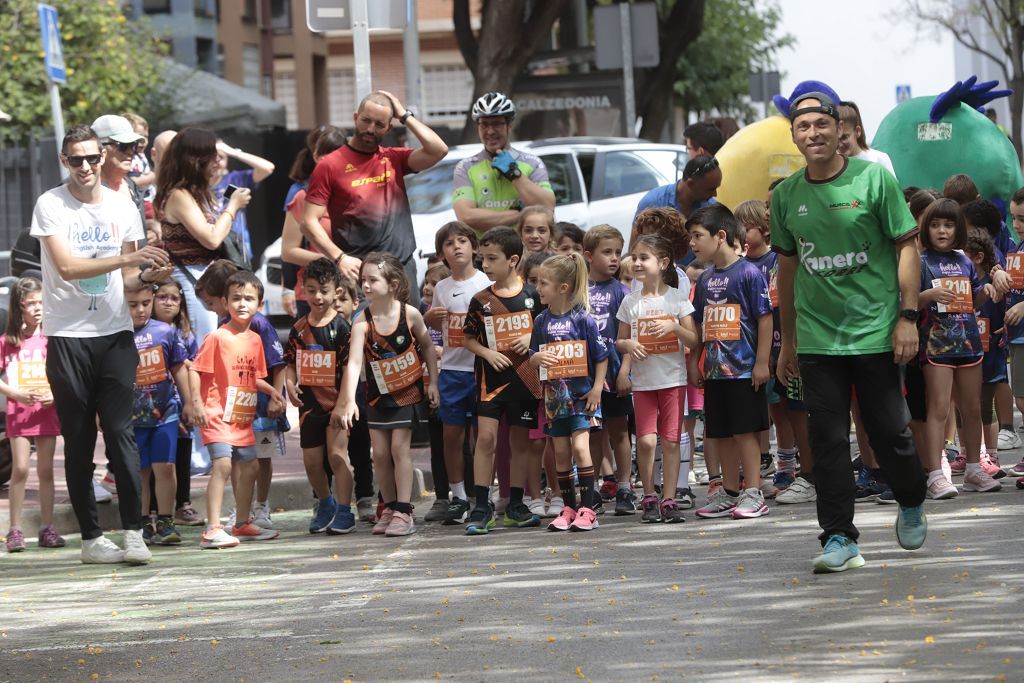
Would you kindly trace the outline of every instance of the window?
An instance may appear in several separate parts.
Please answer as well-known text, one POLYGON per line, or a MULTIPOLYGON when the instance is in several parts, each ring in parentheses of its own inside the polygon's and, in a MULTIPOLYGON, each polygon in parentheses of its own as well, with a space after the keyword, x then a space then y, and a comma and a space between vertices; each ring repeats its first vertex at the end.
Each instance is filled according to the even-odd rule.
POLYGON ((473 94, 473 77, 465 65, 432 65, 423 67, 422 88, 424 107, 424 121, 435 121, 460 120, 465 117, 473 94))
POLYGON ((256 0, 243 0, 241 17, 244 22, 251 23, 255 23, 258 17, 257 12, 257 5, 256 0))
POLYGON ((347 128, 352 126, 352 116, 357 107, 355 81, 354 72, 350 69, 336 69, 328 71, 328 106, 329 120, 332 125, 347 128))
POLYGON ((443 160, 436 165, 425 171, 407 176, 405 180, 407 194, 412 214, 438 213, 452 208, 453 176, 457 161, 447 161, 443 160))
POLYGON ((650 164, 665 179, 659 184, 666 184, 678 181, 682 176, 682 172, 688 160, 686 153, 669 150, 652 150, 639 149, 634 153, 650 164))
POLYGON ((579 185, 574 162, 572 156, 567 154, 555 154, 541 157, 549 174, 549 179, 556 198, 556 206, 562 206, 582 202, 582 195, 579 185))
POLYGON ((271 16, 271 28, 276 33, 287 33, 291 31, 292 27, 292 5, 291 0, 272 0, 270 12, 271 16))
POLYGON ((259 93, 260 87, 261 63, 259 45, 250 44, 243 44, 242 49, 242 57, 243 87, 259 93))
POLYGON ((215 18, 217 10, 212 0, 193 0, 193 7, 194 15, 198 17, 206 17, 215 18))
POLYGON ((297 112, 297 95, 296 80, 293 72, 289 71, 279 71, 274 73, 274 85, 275 101, 285 106, 286 112, 286 127, 290 130, 294 130, 298 128, 297 112))
POLYGON ((666 177, 656 171, 654 167, 635 152, 613 151, 604 155, 604 180, 602 196, 595 199, 618 197, 646 191, 670 182, 666 177))
POLYGON ((143 0, 142 5, 142 13, 149 14, 170 13, 171 9, 170 4, 171 6, 170 0, 143 0))

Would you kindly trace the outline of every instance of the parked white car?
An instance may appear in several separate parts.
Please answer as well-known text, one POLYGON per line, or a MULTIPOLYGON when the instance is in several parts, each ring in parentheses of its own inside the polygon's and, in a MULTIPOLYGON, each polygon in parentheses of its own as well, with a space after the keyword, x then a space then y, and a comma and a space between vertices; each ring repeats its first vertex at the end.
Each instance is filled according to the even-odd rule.
MULTIPOLYGON (((605 223, 618 228, 628 238, 637 204, 648 190, 678 181, 688 158, 685 146, 655 143, 627 138, 574 137, 529 141, 512 141, 514 147, 530 151, 544 160, 556 198, 556 220, 572 222, 584 229, 605 223)), ((429 170, 406 177, 406 182, 417 246, 414 254, 421 279, 425 271, 427 259, 435 252, 435 234, 442 225, 455 219, 452 203, 453 170, 458 162, 480 151, 482 144, 453 146, 446 157, 429 170)), ((271 316, 284 313, 280 301, 280 238, 265 249, 257 272, 267 289, 264 314, 271 316)))

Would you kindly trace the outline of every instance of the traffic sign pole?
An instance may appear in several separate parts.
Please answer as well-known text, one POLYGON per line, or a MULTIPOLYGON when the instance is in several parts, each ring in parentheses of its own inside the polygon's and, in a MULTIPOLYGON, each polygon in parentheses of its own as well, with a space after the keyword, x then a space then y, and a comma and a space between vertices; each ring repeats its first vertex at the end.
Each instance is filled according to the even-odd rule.
POLYGON ((619 5, 621 38, 623 83, 624 97, 624 116, 625 136, 631 138, 636 136, 636 116, 635 93, 633 66, 633 49, 632 42, 630 4, 624 3, 619 5))
POLYGON ((372 92, 369 34, 369 24, 367 0, 350 0, 349 8, 352 24, 357 100, 360 101, 372 92))
MULTIPOLYGON (((59 91, 59 87, 55 82, 51 82, 49 87, 51 107, 54 129, 58 160, 62 151, 62 145, 65 134, 63 117, 59 91)), ((69 173, 68 169, 60 162, 59 167, 62 180, 67 180, 69 173)))
MULTIPOLYGON (((63 150, 61 149, 64 136, 64 124, 58 84, 66 82, 67 71, 64 61, 59 30, 58 13, 55 7, 41 3, 36 6, 40 22, 41 36, 44 54, 44 65, 50 80, 49 91, 58 158, 63 150)), ((69 173, 63 164, 58 164, 63 181, 67 179, 69 173)))

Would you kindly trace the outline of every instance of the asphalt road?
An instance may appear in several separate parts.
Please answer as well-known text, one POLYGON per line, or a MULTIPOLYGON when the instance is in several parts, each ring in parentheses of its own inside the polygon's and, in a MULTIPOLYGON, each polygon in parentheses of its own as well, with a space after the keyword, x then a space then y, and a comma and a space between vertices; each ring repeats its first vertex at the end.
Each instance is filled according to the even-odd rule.
POLYGON ((867 567, 840 575, 814 576, 809 563, 817 548, 813 506, 772 506, 771 516, 753 521, 696 521, 691 514, 685 524, 646 526, 634 520, 604 516, 600 530, 578 534, 502 529, 486 537, 467 537, 450 528, 426 524, 405 540, 372 537, 367 526, 344 538, 306 535, 306 513, 277 514, 281 539, 225 551, 199 551, 195 529, 179 548, 155 548, 156 561, 144 568, 83 566, 76 538, 63 550, 0 555, 0 681, 79 680, 239 681, 372 680, 735 681, 1024 680, 1024 621, 1022 617, 1020 525, 1024 496, 1009 479, 1007 489, 997 494, 963 494, 956 500, 927 503, 931 532, 924 548, 912 554, 898 549, 892 529, 895 508, 870 504, 857 507, 867 567))

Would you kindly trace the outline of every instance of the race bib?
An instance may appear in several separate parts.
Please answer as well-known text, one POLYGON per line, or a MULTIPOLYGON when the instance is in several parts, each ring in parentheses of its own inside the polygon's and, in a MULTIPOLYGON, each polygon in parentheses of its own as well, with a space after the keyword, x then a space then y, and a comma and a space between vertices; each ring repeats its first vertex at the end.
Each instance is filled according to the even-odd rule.
POLYGON ((588 359, 586 342, 581 340, 572 340, 568 341, 554 342, 539 345, 540 351, 551 350, 557 359, 557 364, 549 367, 541 366, 539 374, 542 381, 583 377, 588 376, 588 359))
POLYGON ((448 312, 444 329, 444 347, 459 348, 463 347, 464 334, 463 329, 466 316, 466 313, 459 314, 448 312))
POLYGON ((16 367, 15 379, 17 388, 24 391, 47 393, 51 393, 46 373, 45 361, 15 361, 16 367))
POLYGON ((167 379, 167 371, 165 355, 162 345, 139 352, 139 361, 136 373, 136 385, 142 387, 151 386, 159 383, 167 379))
POLYGON ((1024 258, 1024 254, 1018 253, 1006 254, 1006 269, 1011 281, 1011 287, 1015 289, 1024 289, 1024 258))
POLYGON ((296 363, 298 372, 299 384, 303 386, 334 386, 336 378, 336 352, 332 351, 320 350, 296 349, 296 363))
POLYGON ((381 394, 389 394, 394 393, 415 383, 423 374, 423 364, 414 347, 395 357, 370 362, 371 370, 377 387, 381 394))
POLYGON ((953 302, 946 304, 937 303, 937 310, 941 313, 974 313, 971 280, 965 277, 945 277, 932 280, 932 287, 946 289, 952 291, 956 297, 953 302))
POLYGON ((989 319, 983 317, 977 316, 977 322, 982 348, 985 353, 989 352, 990 346, 990 338, 989 319))
POLYGON ((740 304, 710 304, 704 308, 703 329, 703 338, 704 342, 717 341, 737 341, 741 339, 740 316, 740 304))
POLYGON ((224 411, 222 420, 226 423, 241 425, 251 424, 255 418, 257 402, 257 391, 247 388, 230 386, 227 391, 224 411))
POLYGON ((642 317, 635 321, 631 322, 631 338, 641 344, 647 351, 649 355, 676 353, 681 351, 679 340, 674 334, 655 336, 651 329, 655 321, 662 320, 671 322, 675 319, 668 315, 655 317, 642 317))
POLYGON ((510 349, 516 339, 526 334, 531 334, 533 327, 533 319, 529 310, 516 313, 508 313, 489 316, 484 319, 484 323, 488 346, 492 350, 501 352, 510 349))

